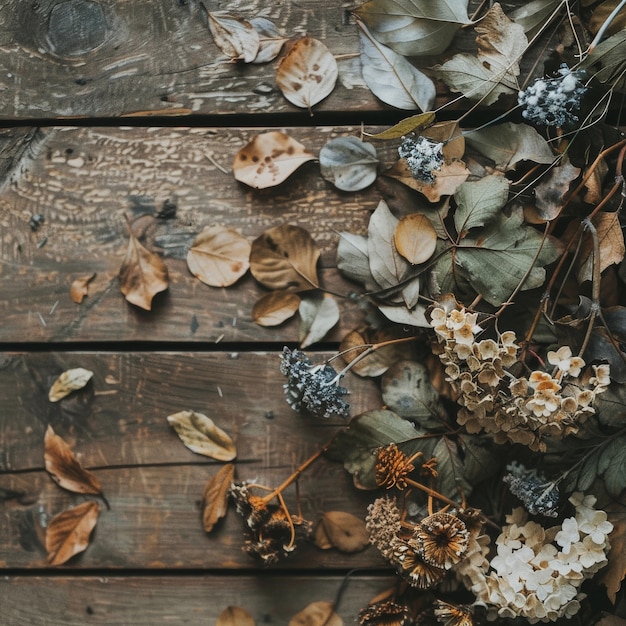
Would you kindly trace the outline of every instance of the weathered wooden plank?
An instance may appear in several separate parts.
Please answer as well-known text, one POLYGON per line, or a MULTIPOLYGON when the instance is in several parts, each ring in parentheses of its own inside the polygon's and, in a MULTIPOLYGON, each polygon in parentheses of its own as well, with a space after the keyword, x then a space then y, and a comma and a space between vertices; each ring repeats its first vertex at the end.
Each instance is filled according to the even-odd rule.
MULTIPOLYGON (((279 113, 299 111, 280 94, 275 81, 276 62, 257 65, 230 62, 217 48, 209 31, 207 11, 227 10, 244 18, 263 17, 271 19, 289 38, 307 34, 322 40, 338 59, 339 78, 336 90, 315 109, 328 112, 376 111, 390 108, 375 98, 362 80, 359 56, 359 40, 354 18, 350 12, 360 2, 337 2, 333 0, 302 0, 296 3, 288 0, 233 0, 226 5, 218 0, 181 0, 169 2, 151 0, 135 3, 119 0, 41 0, 36 3, 2 0, 0 10, 3 16, 0 34, 0 65, 3 69, 0 81, 0 118, 35 119, 132 115, 142 112, 146 114, 179 114, 279 113)), ((541 40, 536 46, 537 53, 524 61, 522 72, 542 72, 542 62, 535 64, 537 54, 548 56, 558 42, 541 40)), ((471 28, 458 32, 455 46, 446 52, 447 57, 459 51, 475 52, 474 33, 471 28)), ((429 57, 417 62, 420 69, 427 72, 442 59, 429 57)), ((439 105, 449 100, 449 94, 441 83, 439 105)), ((503 3, 507 10, 522 3, 516 1, 503 3)), ((470 3, 471 10, 481 4, 476 0, 470 3)))
MULTIPOLYGON (((204 226, 214 224, 233 227, 251 240, 270 227, 287 222, 308 229, 322 251, 322 286, 334 292, 347 295, 357 287, 343 280, 334 269, 336 246, 340 231, 365 232, 369 214, 379 202, 380 194, 373 188, 352 194, 340 192, 323 180, 315 163, 306 164, 280 187, 259 191, 236 182, 229 171, 235 153, 262 129, 106 128, 55 128, 36 133, 20 161, 14 164, 0 196, 0 309, 3 318, 0 341, 149 340, 229 341, 298 340, 298 324, 288 324, 282 329, 262 329, 251 320, 252 305, 265 290, 249 275, 231 289, 210 288, 191 276, 185 261, 188 248, 204 226), (170 290, 156 298, 150 314, 124 301, 117 278, 129 237, 124 215, 133 218, 133 230, 148 248, 163 255, 170 272, 170 290), (89 295, 79 306, 69 298, 72 280, 93 272, 97 273, 89 287, 89 295), (167 202, 176 206, 176 219, 158 219, 157 214, 167 202), (34 214, 44 216, 42 225, 29 224, 34 214)), ((315 154, 332 137, 358 133, 358 129, 342 127, 286 129, 315 154)), ((361 314, 353 302, 341 298, 342 318, 332 338, 337 339, 360 323, 361 314)), ((397 158, 391 146, 382 146, 379 153, 385 167, 397 158)))
MULTIPOLYGON (((331 576, 276 576, 267 571, 260 577, 241 576, 231 577, 206 576, 128 577, 121 576, 57 578, 35 577, 12 577, 0 579, 0 602, 3 609, 3 626, 48 626, 53 623, 68 626, 83 626, 87 624, 105 624, 109 626, 155 626, 159 624, 200 624, 213 625, 222 611, 229 606, 238 606, 248 611, 258 625, 283 626, 299 611, 313 601, 333 602, 344 579, 331 576)), ((355 623, 357 614, 375 595, 391 586, 392 580, 384 577, 355 576, 351 576, 336 611, 347 624, 355 623)))
MULTIPOLYGON (((232 508, 212 533, 206 535, 201 525, 200 503, 206 482, 218 471, 216 465, 197 464, 120 468, 108 467, 94 470, 110 506, 110 511, 101 503, 99 518, 89 547, 65 566, 75 569, 92 568, 136 569, 141 568, 174 569, 197 568, 233 569, 261 567, 259 561, 243 552, 244 522, 232 508)), ((68 493, 55 484, 44 471, 0 475, 0 493, 17 496, 0 502, 0 568, 25 568, 46 569, 45 530, 52 517, 85 501, 85 497, 68 493)), ((363 519, 372 493, 355 490, 351 483, 351 479, 339 464, 321 459, 301 476, 299 483, 301 511, 304 518, 315 523, 325 511, 347 511, 363 519)), ((344 554, 334 549, 322 550, 307 542, 300 542, 296 550, 274 567, 282 568, 325 568, 385 567, 376 549, 370 547, 356 554, 344 554)), ((285 452, 285 467, 268 469, 262 463, 237 463, 237 478, 272 487, 279 485, 293 470, 293 455, 285 452)), ((295 487, 285 490, 285 499, 293 514, 297 511, 295 487)))
MULTIPOLYGON (((43 468, 43 437, 48 424, 73 446, 85 466, 99 468, 153 464, 202 463, 210 460, 186 450, 167 422, 166 417, 181 410, 193 410, 209 416, 236 440, 239 460, 260 467, 292 467, 305 460, 343 423, 341 419, 324 421, 301 417, 287 406, 283 393, 284 378, 279 371, 279 353, 236 353, 219 352, 206 354, 144 353, 101 354, 85 353, 4 355, 0 372, 0 396, 3 402, 0 417, 0 471, 11 472, 43 468), (60 372, 73 367, 83 367, 95 373, 88 387, 56 403, 48 401, 48 390, 60 372)), ((381 402, 376 383, 348 373, 342 384, 348 388, 352 414, 379 407, 381 402)), ((311 355, 320 364, 330 353, 311 355)))

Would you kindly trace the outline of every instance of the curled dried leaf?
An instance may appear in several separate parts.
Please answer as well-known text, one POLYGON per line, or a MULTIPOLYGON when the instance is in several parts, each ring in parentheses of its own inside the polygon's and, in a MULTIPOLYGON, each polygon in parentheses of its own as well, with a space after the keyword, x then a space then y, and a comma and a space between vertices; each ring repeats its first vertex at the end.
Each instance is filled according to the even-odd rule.
POLYGON ((93 372, 83 368, 73 368, 63 372, 53 383, 49 391, 48 397, 51 402, 57 402, 67 396, 73 391, 84 388, 93 376, 93 372))
POLYGON ((315 542, 317 546, 323 549, 327 549, 333 547, 344 553, 352 553, 364 550, 369 544, 369 534, 362 519, 360 519, 354 515, 343 511, 330 511, 324 513, 320 519, 315 531, 315 542))
POLYGON ((44 439, 44 460, 46 470, 54 481, 61 487, 75 493, 98 495, 102 495, 102 488, 97 478, 90 472, 83 468, 67 443, 55 433, 52 427, 48 426, 44 439))
POLYGON ((185 446, 196 453, 222 461, 232 461, 236 456, 236 447, 230 436, 216 425, 210 418, 203 414, 192 411, 181 411, 167 417, 168 422, 174 429, 185 446))
POLYGON ((265 294, 258 299, 254 305, 252 311, 252 318, 258 325, 266 327, 277 326, 294 316, 298 310, 301 300, 297 294, 291 291, 279 290, 265 294))
POLYGON ((224 287, 232 285, 245 274, 249 267, 250 243, 235 230, 218 226, 207 226, 195 239, 187 255, 187 262, 189 269, 193 275, 206 284, 215 287, 224 287))
POLYGON ((73 281, 70 288, 70 296, 73 302, 80 304, 85 297, 88 296, 88 284, 95 278, 96 274, 95 272, 88 275, 82 276, 73 281))
POLYGON ((207 483, 204 490, 202 504, 202 522, 204 530, 208 533, 212 531, 217 522, 226 515, 229 495, 229 490, 234 479, 235 469, 235 465, 230 462, 221 468, 207 483))
POLYGON ((89 544, 91 534, 97 522, 100 508, 96 502, 90 501, 58 514, 51 519, 47 527, 45 541, 49 565, 60 565, 66 562, 74 556, 86 550, 89 544))
POLYGON ((288 178, 292 173, 305 163, 315 159, 314 155, 306 151, 305 147, 287 134, 277 131, 271 131, 256 136, 238 152, 234 159, 232 167, 235 179, 257 189, 262 189, 278 185, 288 178))
POLYGON ((159 256, 149 251, 131 234, 125 258, 119 271, 120 289, 127 301, 145 310, 151 310, 153 298, 156 294, 166 290, 169 285, 169 279, 167 267, 159 256))
POLYGON ((310 110, 315 105, 327 97, 334 89, 338 75, 338 67, 335 58, 325 45, 319 40, 306 36, 297 41, 282 60, 276 72, 276 82, 286 99, 296 106, 310 110))

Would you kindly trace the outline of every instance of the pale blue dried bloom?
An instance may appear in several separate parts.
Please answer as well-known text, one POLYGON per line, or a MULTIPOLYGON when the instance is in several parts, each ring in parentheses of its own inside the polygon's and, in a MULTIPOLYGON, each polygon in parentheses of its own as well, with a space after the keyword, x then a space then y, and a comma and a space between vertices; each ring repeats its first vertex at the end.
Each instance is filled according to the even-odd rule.
POLYGON ((538 125, 555 126, 559 127, 578 121, 578 116, 574 113, 579 109, 581 99, 587 88, 579 82, 584 75, 584 71, 572 71, 563 63, 558 71, 559 76, 554 78, 538 78, 534 83, 518 94, 518 103, 523 107, 522 116, 530 122, 538 125))
POLYGON ((402 143, 397 150, 400 158, 404 159, 414 178, 426 183, 432 183, 436 180, 433 172, 440 169, 444 162, 443 151, 443 143, 437 143, 423 136, 415 137, 402 137, 402 143))
POLYGON ((315 416, 323 418, 329 418, 334 415, 342 417, 349 417, 349 405, 341 398, 348 393, 347 389, 338 385, 338 376, 334 369, 328 364, 314 366, 306 355, 298 349, 292 350, 285 347, 281 356, 280 372, 287 377, 288 381, 284 386, 286 401, 294 411, 303 411, 315 416))
POLYGON ((524 465, 513 462, 507 466, 508 474, 504 476, 503 481, 508 484, 510 492, 521 500, 526 510, 533 515, 538 514, 550 517, 555 517, 559 514, 557 509, 560 495, 556 483, 548 481, 534 469, 526 469, 524 465))

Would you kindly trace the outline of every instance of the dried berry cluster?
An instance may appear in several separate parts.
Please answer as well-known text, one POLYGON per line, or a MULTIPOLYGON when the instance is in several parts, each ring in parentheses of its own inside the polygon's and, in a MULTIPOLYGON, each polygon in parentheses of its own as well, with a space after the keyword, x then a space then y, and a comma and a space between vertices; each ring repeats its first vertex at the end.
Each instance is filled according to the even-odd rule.
POLYGON ((487 432, 499 443, 511 442, 525 445, 536 451, 545 451, 547 439, 559 440, 578 431, 579 426, 594 412, 593 403, 596 396, 607 388, 610 382, 608 365, 594 365, 583 372, 585 364, 582 358, 573 356, 569 347, 563 346, 557 351, 548 352, 548 362, 554 366, 554 373, 536 370, 527 377, 516 377, 506 369, 517 362, 519 349, 514 331, 506 331, 495 339, 476 340, 483 330, 477 323, 477 314, 468 312, 464 308, 436 307, 431 311, 431 324, 437 336, 439 357, 445 367, 446 378, 459 395, 458 401, 462 407, 456 419, 470 433, 487 432))

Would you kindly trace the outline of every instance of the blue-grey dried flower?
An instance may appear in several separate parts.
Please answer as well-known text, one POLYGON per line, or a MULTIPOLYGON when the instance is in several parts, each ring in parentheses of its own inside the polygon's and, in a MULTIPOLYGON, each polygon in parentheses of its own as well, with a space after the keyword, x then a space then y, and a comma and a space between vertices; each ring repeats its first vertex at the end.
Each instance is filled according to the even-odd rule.
POLYGON ((349 405, 341 398, 348 393, 347 389, 338 385, 338 376, 334 369, 328 364, 314 366, 306 355, 298 349, 292 350, 285 347, 281 356, 280 372, 287 377, 288 381, 284 386, 286 401, 293 410, 299 412, 303 411, 322 418, 328 418, 332 416, 349 417, 349 405))
POLYGON ((534 83, 518 94, 518 103, 523 107, 522 116, 533 124, 559 127, 578 121, 578 116, 574 113, 579 109, 581 99, 587 88, 579 82, 584 75, 584 71, 572 71, 564 63, 558 71, 558 76, 554 78, 538 78, 534 83))
POLYGON ((440 169, 444 162, 443 151, 443 143, 437 143, 423 136, 415 138, 409 136, 403 137, 402 143, 397 150, 400 158, 404 159, 414 178, 426 183, 432 183, 436 180, 433 172, 440 169))
POLYGON ((560 495, 556 482, 547 481, 544 476, 539 473, 534 469, 527 469, 524 465, 513 462, 507 466, 508 474, 504 476, 503 481, 508 484, 510 492, 520 499, 528 512, 532 514, 539 514, 550 517, 555 517, 559 514, 557 509, 560 495))

